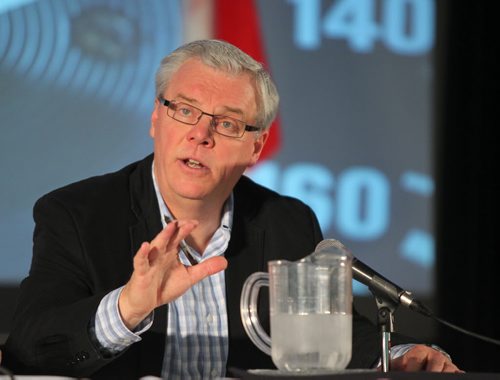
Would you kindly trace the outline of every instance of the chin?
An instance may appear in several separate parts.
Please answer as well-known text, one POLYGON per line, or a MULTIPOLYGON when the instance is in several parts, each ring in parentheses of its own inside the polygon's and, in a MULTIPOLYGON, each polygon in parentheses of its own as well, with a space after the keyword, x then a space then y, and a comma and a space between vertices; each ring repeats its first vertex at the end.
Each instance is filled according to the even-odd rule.
POLYGON ((177 194, 184 198, 192 200, 202 200, 204 199, 211 194, 211 193, 210 189, 203 188, 197 187, 192 187, 192 186, 188 188, 185 187, 176 191, 177 194))

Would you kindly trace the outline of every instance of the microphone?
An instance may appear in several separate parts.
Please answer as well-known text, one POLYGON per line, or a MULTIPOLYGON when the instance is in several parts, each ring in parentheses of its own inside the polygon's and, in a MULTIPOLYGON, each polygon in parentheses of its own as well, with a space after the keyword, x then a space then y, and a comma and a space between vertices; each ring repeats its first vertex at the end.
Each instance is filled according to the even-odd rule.
POLYGON ((339 241, 335 239, 326 239, 317 244, 315 251, 320 251, 339 250, 352 256, 352 266, 353 278, 365 285, 370 289, 375 296, 386 298, 396 303, 397 305, 401 304, 408 308, 426 316, 433 316, 433 313, 423 304, 412 296, 411 292, 405 290, 384 277, 352 255, 348 249, 339 241))

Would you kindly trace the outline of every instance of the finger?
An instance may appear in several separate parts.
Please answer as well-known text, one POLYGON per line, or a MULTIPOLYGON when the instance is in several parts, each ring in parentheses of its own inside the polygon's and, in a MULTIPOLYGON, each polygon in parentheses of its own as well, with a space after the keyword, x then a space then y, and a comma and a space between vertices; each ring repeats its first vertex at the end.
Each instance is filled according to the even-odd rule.
POLYGON ((459 369, 454 366, 449 357, 438 351, 432 348, 428 348, 425 352, 427 360, 425 370, 431 372, 445 372, 454 371, 454 369, 459 369))
MULTIPOLYGON (((390 360, 390 369, 396 371, 405 371, 405 365, 403 356, 398 358, 390 360)), ((379 367, 380 369, 381 371, 381 367, 379 367)))
POLYGON ((420 371, 424 369, 426 365, 426 361, 425 358, 411 356, 407 358, 404 358, 403 363, 404 368, 403 370, 407 372, 415 372, 420 371))
POLYGON ((166 249, 168 251, 175 249, 175 252, 178 252, 178 247, 181 241, 187 238, 192 231, 198 226, 198 222, 193 220, 186 220, 182 221, 176 221, 177 224, 177 228, 172 237, 168 243, 166 249))
POLYGON ((439 356, 430 356, 427 361, 426 365, 425 370, 429 372, 444 372, 444 369, 447 361, 444 356, 439 354, 439 356))
POLYGON ((435 357, 428 361, 427 371, 438 372, 459 373, 463 373, 451 360, 451 359, 441 353, 437 353, 435 357))
POLYGON ((210 275, 217 273, 223 270, 227 267, 227 261, 224 257, 218 256, 205 260, 194 266, 190 266, 186 268, 190 276, 191 280, 191 286, 198 282, 210 275))
POLYGON ((199 221, 194 219, 190 219, 188 220, 177 220, 179 227, 182 227, 183 225, 190 224, 195 225, 195 228, 199 223, 199 221))
POLYGON ((146 273, 150 267, 149 262, 150 244, 146 242, 143 242, 140 247, 135 256, 134 257, 133 261, 134 271, 141 275, 146 273))
POLYGON ((414 372, 422 370, 425 366, 425 357, 424 359, 409 352, 402 356, 391 360, 390 365, 391 370, 398 371, 414 372))
POLYGON ((445 364, 442 372, 453 373, 465 373, 465 371, 461 370, 453 363, 449 361, 445 363, 445 364))
POLYGON ((151 246, 156 247, 160 252, 164 252, 169 242, 176 233, 178 228, 177 221, 173 221, 168 223, 166 227, 161 230, 151 242, 151 246))

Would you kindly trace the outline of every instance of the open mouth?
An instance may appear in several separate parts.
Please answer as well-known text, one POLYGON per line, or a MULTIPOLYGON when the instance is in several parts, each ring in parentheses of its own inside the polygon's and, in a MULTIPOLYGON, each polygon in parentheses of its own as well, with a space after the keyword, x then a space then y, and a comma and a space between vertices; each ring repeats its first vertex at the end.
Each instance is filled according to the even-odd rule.
POLYGON ((197 169, 202 168, 205 166, 200 163, 201 162, 191 159, 185 159, 184 162, 188 167, 197 169))

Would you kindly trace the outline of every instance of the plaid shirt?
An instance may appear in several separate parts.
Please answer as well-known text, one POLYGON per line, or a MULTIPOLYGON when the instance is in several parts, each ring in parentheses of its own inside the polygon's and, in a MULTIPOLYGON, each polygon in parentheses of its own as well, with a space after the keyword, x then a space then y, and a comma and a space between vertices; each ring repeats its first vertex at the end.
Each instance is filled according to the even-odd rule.
MULTIPOLYGON (((206 278, 195 285, 179 298, 169 304, 168 321, 166 328, 167 337, 161 377, 168 378, 212 379, 225 376, 228 348, 228 330, 224 273, 223 271, 206 278)), ((94 323, 91 329, 102 349, 111 353, 118 353, 130 345, 141 340, 140 334, 151 327, 154 316, 154 312, 138 325, 134 331, 130 331, 121 320, 118 308, 118 300, 122 287, 111 292, 103 298, 97 310, 94 323)), ((221 224, 212 237, 203 255, 190 248, 197 261, 224 254, 229 242, 233 215, 233 195, 225 204, 221 224)), ((161 215, 171 215, 162 198, 153 171, 153 180, 161 215)), ((180 258, 183 265, 190 265, 186 257, 181 253, 180 258)), ((162 217, 162 225, 166 225, 162 217)))

